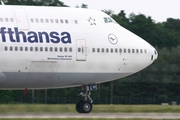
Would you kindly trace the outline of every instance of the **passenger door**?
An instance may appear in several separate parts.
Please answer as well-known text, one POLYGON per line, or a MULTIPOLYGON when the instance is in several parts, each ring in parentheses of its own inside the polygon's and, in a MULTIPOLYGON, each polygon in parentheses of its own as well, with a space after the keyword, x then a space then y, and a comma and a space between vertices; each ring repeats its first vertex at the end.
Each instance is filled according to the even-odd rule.
POLYGON ((25 10, 21 8, 13 8, 14 13, 16 18, 17 25, 19 29, 28 30, 29 28, 29 26, 27 16, 25 10))
POLYGON ((87 52, 86 45, 86 41, 82 39, 83 40, 77 40, 76 43, 76 61, 86 61, 86 56, 87 52))

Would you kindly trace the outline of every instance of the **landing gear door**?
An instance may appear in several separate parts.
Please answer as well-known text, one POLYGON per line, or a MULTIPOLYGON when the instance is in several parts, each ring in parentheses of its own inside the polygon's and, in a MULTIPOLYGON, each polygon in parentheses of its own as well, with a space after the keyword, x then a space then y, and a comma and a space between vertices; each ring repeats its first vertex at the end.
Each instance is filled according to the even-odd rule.
POLYGON ((86 56, 87 52, 86 47, 86 41, 84 40, 76 40, 76 60, 79 61, 86 61, 86 56))

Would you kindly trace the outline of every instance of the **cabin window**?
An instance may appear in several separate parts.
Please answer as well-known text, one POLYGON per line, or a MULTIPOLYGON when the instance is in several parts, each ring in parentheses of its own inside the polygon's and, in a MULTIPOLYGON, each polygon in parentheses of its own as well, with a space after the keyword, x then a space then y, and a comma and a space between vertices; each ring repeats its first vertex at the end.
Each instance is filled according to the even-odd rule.
POLYGON ((70 46, 69 51, 72 52, 72 48, 70 46))
POLYGON ((103 48, 101 50, 104 54, 104 48, 103 48))
POLYGON ((44 23, 44 19, 40 19, 40 22, 43 23, 44 23))
POLYGON ((61 46, 59 49, 61 53, 63 49, 62 48, 61 46))
POLYGON ((38 47, 35 47, 35 51, 38 51, 38 47))
POLYGON ((60 22, 63 23, 63 20, 61 18, 60 22))
POLYGON ((10 51, 13 51, 13 47, 11 45, 10 47, 10 51))
POLYGON ((115 53, 119 52, 118 51, 117 47, 116 49, 115 47, 115 53))
POLYGON ((122 53, 122 49, 120 47, 119 52, 122 53))
POLYGON ((23 47, 20 47, 20 51, 23 51, 23 47))
POLYGON ((30 47, 30 51, 33 51, 33 47, 30 47))
POLYGON ((147 50, 145 48, 144 52, 147 53, 147 50))
POLYGON ((40 47, 40 51, 43 51, 43 47, 40 47))
POLYGON ((33 24, 34 20, 34 19, 30 19, 30 20, 33 24))
POLYGON ((67 52, 67 47, 66 48, 65 46, 64 51, 67 52))
POLYGON ((74 24, 78 24, 78 21, 77 20, 73 21, 76 23, 74 24))
POLYGON ((28 47, 25 47, 25 51, 28 51, 28 47))
POLYGON ((57 53, 58 49, 56 46, 54 49, 57 53))
POLYGON ((97 48, 97 52, 100 52, 100 48, 97 48))
POLYGON ((5 21, 8 22, 9 21, 8 18, 5 18, 5 21))
POLYGON ((132 52, 130 51, 132 50, 128 49, 128 53, 132 52))
POLYGON ((139 53, 139 51, 140 50, 136 49, 136 53, 139 53))
POLYGON ((45 47, 45 51, 47 52, 48 51, 48 47, 45 47))
POLYGON ((16 51, 18 51, 18 47, 16 45, 15 50, 16 51))
POLYGON ((49 20, 51 21, 49 22, 54 23, 54 20, 52 19, 49 20))
POLYGON ((3 18, 0 18, 0 22, 3 22, 3 18))
POLYGON ((11 20, 9 21, 14 22, 14 19, 12 18, 9 19, 11 20))
POLYGON ((136 50, 132 49, 132 53, 135 53, 135 51, 136 50))
POLYGON ((68 20, 65 20, 65 23, 68 24, 68 20))
POLYGON ((39 23, 39 19, 35 19, 36 23, 39 23))
POLYGON ((8 49, 8 47, 6 45, 4 49, 5 49, 6 52, 8 49))
POLYGON ((44 20, 46 21, 44 22, 49 23, 49 20, 47 19, 44 20))
POLYGON ((113 48, 111 48, 111 53, 113 53, 113 48))
POLYGON ((126 53, 126 49, 124 49, 124 53, 126 53))
POLYGON ((144 50, 140 49, 140 52, 143 53, 143 51, 144 50))
POLYGON ((106 50, 107 54, 109 51, 109 49, 107 47, 106 50))
POLYGON ((53 48, 51 46, 50 49, 51 53, 53 50, 53 48))
POLYGON ((94 49, 93 47, 92 52, 95 52, 95 48, 94 49))
POLYGON ((59 23, 58 19, 55 19, 55 22, 58 23, 59 23))

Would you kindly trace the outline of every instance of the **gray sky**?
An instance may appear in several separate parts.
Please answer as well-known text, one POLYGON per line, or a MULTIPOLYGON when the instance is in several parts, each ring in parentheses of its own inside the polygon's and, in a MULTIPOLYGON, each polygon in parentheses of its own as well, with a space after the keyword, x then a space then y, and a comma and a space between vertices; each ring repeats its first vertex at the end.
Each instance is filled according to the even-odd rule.
POLYGON ((154 21, 155 19, 155 22, 159 22, 166 21, 166 19, 170 17, 175 18, 180 18, 180 0, 59 0, 70 6, 71 7, 75 7, 76 5, 81 6, 82 3, 87 4, 89 9, 93 9, 102 10, 106 9, 107 10, 113 10, 116 14, 120 12, 120 10, 124 10, 127 16, 128 17, 130 13, 134 13, 137 14, 141 13, 146 15, 147 16, 151 16, 154 21))

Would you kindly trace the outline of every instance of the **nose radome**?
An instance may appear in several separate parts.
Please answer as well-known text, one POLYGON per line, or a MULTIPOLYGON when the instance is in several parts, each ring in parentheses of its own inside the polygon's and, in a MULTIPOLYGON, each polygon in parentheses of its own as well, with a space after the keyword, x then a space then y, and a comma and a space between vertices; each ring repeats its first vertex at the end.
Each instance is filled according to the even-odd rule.
POLYGON ((156 49, 154 47, 154 59, 155 61, 158 57, 158 53, 156 49))
POLYGON ((152 54, 151 60, 153 61, 157 59, 158 57, 158 53, 156 49, 152 46, 151 47, 151 52, 152 50, 151 56, 152 54))

